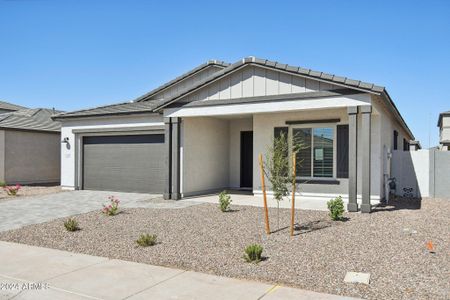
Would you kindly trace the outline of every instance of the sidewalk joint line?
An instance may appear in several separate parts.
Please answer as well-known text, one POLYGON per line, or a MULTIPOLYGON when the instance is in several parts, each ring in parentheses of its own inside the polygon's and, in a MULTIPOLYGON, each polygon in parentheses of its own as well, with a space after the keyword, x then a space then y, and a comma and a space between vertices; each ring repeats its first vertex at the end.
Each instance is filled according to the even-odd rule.
POLYGON ((280 287, 279 285, 273 285, 273 286, 269 288, 265 293, 258 298, 256 299, 258 300, 262 299, 267 295, 271 293, 280 287))
POLYGON ((182 270, 182 271, 174 275, 159 282, 141 290, 124 298, 121 300, 124 300, 136 295, 150 289, 168 281, 178 276, 187 272, 186 270, 182 270))
POLYGON ((98 265, 104 263, 105 263, 111 260, 112 259, 106 258, 105 259, 105 260, 91 264, 75 269, 67 272, 56 275, 52 277, 46 278, 40 281, 41 282, 45 281, 49 281, 53 279, 58 278, 58 277, 68 275, 68 274, 82 270, 83 270, 92 266, 98 265))

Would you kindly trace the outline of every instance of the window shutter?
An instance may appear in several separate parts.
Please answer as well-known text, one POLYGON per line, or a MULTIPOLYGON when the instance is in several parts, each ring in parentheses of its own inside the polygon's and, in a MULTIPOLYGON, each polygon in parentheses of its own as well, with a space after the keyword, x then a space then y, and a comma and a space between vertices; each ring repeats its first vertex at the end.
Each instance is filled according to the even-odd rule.
POLYGON ((349 125, 337 125, 337 178, 348 178, 349 176, 349 125))

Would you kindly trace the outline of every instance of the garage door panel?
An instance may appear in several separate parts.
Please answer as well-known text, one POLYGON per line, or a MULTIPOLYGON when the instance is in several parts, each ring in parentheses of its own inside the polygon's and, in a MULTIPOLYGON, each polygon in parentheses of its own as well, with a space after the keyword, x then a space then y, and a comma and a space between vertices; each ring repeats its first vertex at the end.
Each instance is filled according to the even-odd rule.
POLYGON ((88 137, 84 138, 84 155, 83 162, 84 166, 83 183, 85 189, 137 192, 162 193, 164 189, 164 135, 160 134, 154 135, 116 136, 88 137))

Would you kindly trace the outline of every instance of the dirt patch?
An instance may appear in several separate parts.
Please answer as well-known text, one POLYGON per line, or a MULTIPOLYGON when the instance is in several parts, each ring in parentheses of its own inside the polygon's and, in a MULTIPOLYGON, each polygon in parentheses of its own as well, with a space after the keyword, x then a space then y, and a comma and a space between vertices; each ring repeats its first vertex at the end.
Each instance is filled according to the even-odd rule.
POLYGON ((289 210, 280 209, 280 228, 277 228, 276 209, 270 209, 272 235, 265 236, 262 209, 255 207, 233 206, 233 212, 223 214, 216 205, 206 204, 176 210, 164 209, 126 209, 118 216, 108 217, 96 211, 76 216, 82 230, 68 233, 64 228, 62 219, 1 233, 0 239, 4 240, 150 264, 168 266, 231 277, 242 278, 293 286, 313 291, 372 299, 448 299, 450 287, 448 276, 450 272, 450 201, 428 199, 421 201, 420 209, 410 208, 397 209, 394 202, 388 207, 376 209, 373 214, 347 213, 345 222, 331 222, 326 212, 299 210, 296 217, 296 237, 289 238, 289 210), (266 259, 258 264, 246 263, 243 258, 243 248, 250 243, 260 243, 264 248, 263 255, 266 259), (371 285, 343 283, 347 271, 371 273, 371 285), (142 248, 136 246, 136 240, 141 233, 157 234, 159 243, 152 247, 142 248), (430 253, 425 245, 432 240, 435 253, 430 253))

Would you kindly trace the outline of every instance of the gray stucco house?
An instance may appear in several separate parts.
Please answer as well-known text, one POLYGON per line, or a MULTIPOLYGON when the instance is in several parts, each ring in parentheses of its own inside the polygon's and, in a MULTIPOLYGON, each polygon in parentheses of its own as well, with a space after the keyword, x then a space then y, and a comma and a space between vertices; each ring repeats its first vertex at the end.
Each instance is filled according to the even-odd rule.
POLYGON ((56 115, 54 119, 62 123, 62 139, 66 142, 61 147, 62 162, 61 184, 66 189, 89 189, 162 193, 166 199, 174 199, 207 193, 226 188, 245 189, 261 195, 261 185, 259 180, 258 155, 265 152, 276 134, 285 132, 293 144, 292 137, 300 135, 309 148, 297 156, 303 163, 297 174, 302 196, 327 200, 340 194, 348 202, 348 210, 370 212, 372 204, 384 198, 387 192, 385 186, 390 174, 390 152, 395 149, 409 151, 409 143, 414 137, 388 93, 384 87, 339 76, 253 57, 248 57, 231 64, 214 60, 201 65, 133 101, 56 115))
POLYGON ((59 122, 53 121, 50 116, 56 112, 50 109, 30 109, 4 102, 0 102, 0 180, 9 184, 30 184, 59 183, 60 179, 60 126, 59 122))
POLYGON ((437 126, 439 127, 440 145, 440 149, 446 151, 450 151, 450 111, 447 111, 440 114, 439 117, 437 126))

